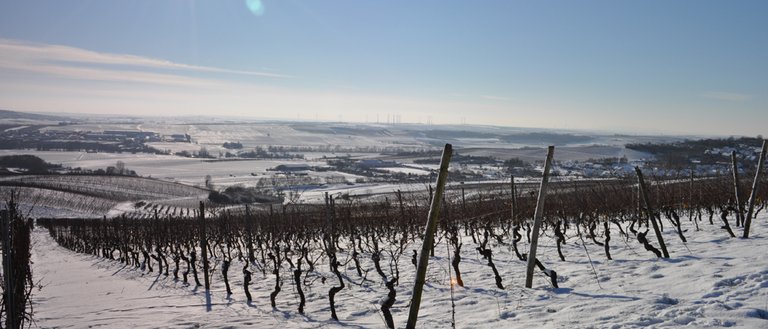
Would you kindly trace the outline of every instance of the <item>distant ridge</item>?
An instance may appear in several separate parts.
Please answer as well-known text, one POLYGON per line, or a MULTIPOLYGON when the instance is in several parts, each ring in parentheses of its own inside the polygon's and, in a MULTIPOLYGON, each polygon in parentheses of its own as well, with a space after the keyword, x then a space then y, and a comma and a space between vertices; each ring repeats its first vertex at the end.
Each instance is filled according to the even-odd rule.
POLYGON ((0 109, 0 119, 18 119, 37 120, 60 121, 67 121, 72 119, 64 117, 48 115, 30 113, 26 112, 22 112, 0 109))

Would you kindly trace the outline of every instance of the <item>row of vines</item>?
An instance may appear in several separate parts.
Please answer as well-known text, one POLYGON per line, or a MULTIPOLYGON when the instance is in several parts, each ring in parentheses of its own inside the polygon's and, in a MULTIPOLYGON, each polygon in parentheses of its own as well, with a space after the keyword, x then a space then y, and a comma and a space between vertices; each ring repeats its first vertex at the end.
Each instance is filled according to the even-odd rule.
MULTIPOLYGON (((59 244, 72 250, 117 261, 141 271, 156 273, 198 287, 215 271, 229 294, 242 294, 249 303, 253 298, 252 283, 255 275, 274 279, 268 295, 272 306, 276 308, 281 298, 296 299, 297 313, 304 314, 308 298, 327 299, 330 318, 338 320, 336 296, 355 284, 385 287, 378 310, 389 328, 395 327, 391 309, 397 300, 400 282, 413 280, 400 276, 404 267, 416 266, 417 250, 423 240, 423 229, 432 193, 398 193, 383 200, 362 202, 339 195, 328 195, 322 205, 287 205, 247 209, 243 213, 202 207, 195 213, 177 217, 166 211, 151 218, 129 219, 125 217, 94 219, 39 219, 38 224, 44 226, 59 244), (242 279, 235 288, 230 281, 233 267, 242 279), (292 285, 294 294, 286 297, 283 288, 286 281, 292 285), (325 294, 305 293, 319 286, 328 287, 325 294)), ((510 279, 502 277, 498 268, 525 265, 536 201, 535 194, 509 184, 508 188, 467 195, 460 189, 451 190, 444 196, 436 241, 431 253, 441 244, 449 245, 450 275, 456 285, 463 286, 462 259, 473 256, 482 258, 493 286, 502 290, 510 279), (497 255, 511 253, 501 263, 497 255)), ((639 195, 637 180, 631 178, 601 181, 562 181, 551 183, 543 218, 543 234, 556 240, 558 260, 565 261, 568 257, 560 247, 570 240, 589 241, 600 246, 606 259, 611 259, 611 246, 617 239, 636 244, 659 258, 663 256, 653 238, 649 236, 649 218, 639 195)), ((648 191, 652 213, 662 230, 673 230, 683 244, 687 236, 707 225, 722 229, 723 235, 732 236, 743 224, 744 198, 734 198, 734 184, 729 176, 692 179, 651 178, 648 191)), ((558 287, 557 262, 543 264, 539 252, 536 262, 539 271, 553 287, 558 287)), ((763 210, 768 200, 768 186, 761 181, 757 188, 755 215, 763 210)), ((752 188, 742 183, 742 194, 752 188)))
POLYGON ((15 195, 11 195, 8 202, 4 203, 0 212, 0 241, 2 245, 2 280, 0 280, 0 290, 2 290, 2 299, 0 303, 0 328, 6 328, 13 329, 30 327, 33 322, 32 313, 31 293, 35 287, 32 276, 31 261, 31 238, 30 234, 33 227, 33 222, 18 211, 15 201, 15 195))
POLYGON ((7 176, 0 180, 0 186, 38 188, 72 193, 118 201, 133 200, 147 200, 164 199, 178 197, 194 197, 207 194, 206 190, 181 184, 146 178, 126 176, 106 175, 21 175, 19 176, 7 176))

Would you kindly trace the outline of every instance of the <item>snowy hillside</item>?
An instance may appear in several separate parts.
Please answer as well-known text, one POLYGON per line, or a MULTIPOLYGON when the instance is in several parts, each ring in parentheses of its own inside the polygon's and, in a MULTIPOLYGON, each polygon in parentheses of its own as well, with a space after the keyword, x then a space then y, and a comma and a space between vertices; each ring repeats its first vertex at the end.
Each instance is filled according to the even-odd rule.
MULTIPOLYGON (((552 289, 545 276, 534 279, 534 289, 523 288, 525 263, 511 258, 506 246, 492 246, 500 251, 494 258, 506 289, 497 289, 491 270, 466 238, 462 266, 464 287, 454 286, 455 320, 457 328, 668 328, 675 327, 718 328, 723 327, 768 328, 768 216, 763 213, 753 225, 751 239, 730 238, 718 225, 703 224, 698 232, 686 220, 688 243, 682 244, 673 229, 667 228, 664 234, 671 255, 670 259, 658 259, 635 240, 616 235, 612 243, 612 260, 606 260, 601 247, 587 240, 586 251, 579 238, 569 238, 564 246, 565 262, 558 259, 552 238, 542 236, 538 258, 559 273, 559 289, 552 289)), ((342 270, 348 287, 335 296, 340 322, 331 321, 327 297, 333 275, 324 267, 316 269, 319 278, 329 278, 325 284, 318 280, 305 290, 308 302, 305 315, 297 314, 298 296, 286 269, 282 292, 277 296, 277 308, 271 308, 268 296, 274 285, 274 276, 255 271, 251 291, 254 295, 253 304, 246 303, 242 290, 242 264, 235 261, 230 272, 234 295, 227 297, 218 267, 213 268, 212 291, 209 303, 201 287, 187 286, 173 278, 124 266, 118 262, 72 252, 57 245, 42 227, 37 227, 33 233, 34 278, 41 286, 33 295, 36 322, 42 328, 127 327, 150 328, 225 328, 314 328, 321 327, 384 328, 385 324, 378 308, 387 291, 376 272, 371 270, 364 280, 356 275, 351 264, 342 270)), ((431 261, 418 326, 427 328, 449 328, 451 324, 451 292, 449 281, 448 247, 443 239, 431 261)), ((396 303, 392 309, 396 327, 404 327, 415 268, 402 265, 396 303)), ((370 259, 361 259, 364 267, 372 268, 370 259)))

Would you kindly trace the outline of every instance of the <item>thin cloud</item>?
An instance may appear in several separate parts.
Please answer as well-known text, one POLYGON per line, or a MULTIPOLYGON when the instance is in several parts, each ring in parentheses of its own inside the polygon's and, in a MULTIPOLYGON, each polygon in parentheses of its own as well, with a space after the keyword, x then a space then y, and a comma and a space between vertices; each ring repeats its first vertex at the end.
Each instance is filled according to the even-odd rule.
POLYGON ((131 71, 61 65, 55 65, 43 63, 37 64, 26 62, 18 62, 11 60, 0 58, 0 72, 14 73, 18 73, 48 78, 64 78, 74 80, 129 83, 135 83, 157 85, 163 85, 183 87, 191 87, 210 88, 218 85, 215 80, 189 77, 181 75, 167 74, 137 71, 131 71))
MULTIPOLYGON (((101 70, 108 74, 121 73, 139 73, 135 71, 130 71, 105 68, 103 66, 115 66, 132 67, 138 69, 159 69, 189 72, 229 74, 265 78, 292 78, 292 76, 266 72, 227 69, 223 68, 191 65, 145 57, 130 55, 103 53, 68 46, 30 43, 4 39, 0 39, 0 68, 15 70, 26 70, 38 73, 47 72, 58 75, 63 72, 71 78, 77 78, 78 69, 91 65, 91 70, 82 70, 85 79, 93 78, 95 70, 101 70)), ((146 82, 152 82, 152 78, 146 82)), ((96 80, 104 80, 100 78, 96 80)))
POLYGON ((729 92, 719 92, 715 91, 713 92, 708 92, 703 94, 702 97, 710 99, 721 100, 721 101, 742 102, 747 101, 753 98, 753 96, 748 94, 737 93, 729 92))

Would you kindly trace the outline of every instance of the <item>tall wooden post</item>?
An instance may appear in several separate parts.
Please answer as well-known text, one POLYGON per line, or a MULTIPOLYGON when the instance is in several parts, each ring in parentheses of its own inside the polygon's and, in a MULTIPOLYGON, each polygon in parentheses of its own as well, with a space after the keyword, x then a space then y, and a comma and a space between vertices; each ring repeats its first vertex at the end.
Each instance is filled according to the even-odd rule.
POLYGON ((452 144, 446 144, 442 155, 439 173, 437 180, 435 194, 431 199, 431 203, 425 230, 424 239, 419 257, 416 276, 406 328, 410 329, 414 329, 417 321, 423 288, 425 282, 430 250, 433 245, 434 240, 434 236, 437 226, 441 206, 441 202, 448 174, 448 169, 452 153, 452 144))
POLYGON ((652 225, 659 244, 664 258, 669 258, 669 255, 658 225, 656 221, 656 218, 647 192, 647 188, 644 180, 643 175, 639 167, 635 167, 636 172, 638 176, 639 186, 641 192, 641 196, 644 202, 648 218, 652 225))
POLYGON ((755 178, 753 182, 751 193, 748 202, 748 208, 746 218, 744 224, 744 229, 743 238, 748 238, 753 214, 754 210, 754 204, 756 196, 758 192, 759 184, 761 177, 764 165, 764 161, 766 157, 766 151, 768 151, 768 145, 766 140, 764 140, 762 146, 757 168, 755 178))
POLYGON ((406 216, 403 202, 402 193, 400 190, 397 190, 397 196, 398 200, 401 219, 401 221, 404 221, 406 216))
POLYGON ((200 238, 200 244, 202 260, 203 263, 204 281, 206 291, 210 291, 209 270, 209 266, 207 250, 206 226, 205 221, 205 210, 204 203, 200 200, 200 229, 201 233, 200 238))
POLYGON ((690 170, 689 192, 688 209, 689 207, 689 219, 693 218, 693 202, 694 196, 693 198, 694 191, 693 193, 694 179, 694 169, 692 166, 690 170))
POLYGON ((327 244, 328 252, 335 253, 335 247, 333 235, 335 234, 335 230, 333 218, 332 207, 333 207, 332 203, 333 201, 332 196, 330 196, 328 192, 325 192, 324 198, 325 202, 326 218, 326 233, 324 234, 327 244))
POLYGON ((245 206, 246 216, 245 218, 246 222, 247 244, 248 259, 251 264, 255 264, 255 257, 253 247, 253 219, 248 205, 245 206))
POLYGON ((733 181, 735 194, 735 198, 737 218, 737 226, 743 223, 744 219, 743 207, 741 201, 738 170, 736 155, 736 151, 734 150, 731 155, 732 163, 733 181))
MULTIPOLYGON (((642 218, 641 216, 643 212, 642 209, 643 209, 642 204, 643 200, 642 193, 642 189, 640 185, 641 184, 638 184, 637 189, 637 202, 636 206, 637 214, 638 218, 642 218)), ((642 225, 642 219, 638 220, 640 226, 641 225, 642 225)), ((646 223, 646 226, 648 226, 648 223, 646 223)))
POLYGON ((542 220, 549 176, 549 172, 551 168, 554 150, 554 146, 549 146, 548 149, 543 175, 534 215, 534 223, 531 235, 531 243, 528 257, 525 288, 532 288, 534 270, 536 258, 536 252, 538 241, 539 232, 542 220))
POLYGON ((515 182, 515 177, 511 176, 510 180, 511 186, 511 218, 513 225, 517 225, 517 215, 518 213, 517 202, 516 198, 517 194, 515 182))
POLYGON ((12 217, 8 210, 0 211, 2 231, 3 270, 4 286, 5 288, 3 292, 5 302, 6 321, 5 328, 17 328, 16 320, 15 301, 13 294, 14 290, 12 286, 13 281, 12 276, 13 272, 12 265, 11 235, 11 224, 12 217))

